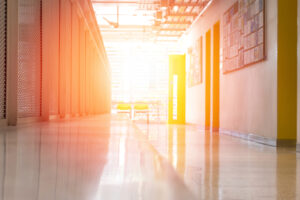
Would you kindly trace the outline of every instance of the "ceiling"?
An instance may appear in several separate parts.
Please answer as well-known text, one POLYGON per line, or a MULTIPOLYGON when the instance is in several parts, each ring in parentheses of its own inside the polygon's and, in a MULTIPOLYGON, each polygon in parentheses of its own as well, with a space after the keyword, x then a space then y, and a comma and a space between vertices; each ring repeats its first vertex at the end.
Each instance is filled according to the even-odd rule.
POLYGON ((200 15, 205 11, 212 1, 213 0, 92 0, 93 6, 95 10, 96 17, 99 25, 104 42, 142 41, 161 42, 176 42, 188 29, 196 19, 200 15))
POLYGON ((213 0, 91 0, 93 5, 110 64, 110 68, 112 76, 112 100, 119 101, 128 98, 132 100, 133 97, 140 99, 158 98, 165 99, 167 94, 168 80, 168 54, 181 54, 182 49, 177 42, 181 37, 197 19, 203 13, 213 0))

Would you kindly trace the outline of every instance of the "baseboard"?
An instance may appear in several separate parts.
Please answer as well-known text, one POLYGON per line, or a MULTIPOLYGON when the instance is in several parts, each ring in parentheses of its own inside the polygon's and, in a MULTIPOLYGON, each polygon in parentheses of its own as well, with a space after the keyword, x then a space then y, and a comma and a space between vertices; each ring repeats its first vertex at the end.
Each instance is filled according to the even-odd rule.
POLYGON ((249 141, 255 142, 257 143, 275 147, 295 147, 296 145, 296 140, 289 140, 273 139, 264 137, 249 133, 250 134, 245 133, 241 133, 233 131, 223 130, 225 129, 220 129, 220 133, 223 134, 229 135, 235 137, 236 137, 249 141))
POLYGON ((37 122, 41 122, 44 120, 40 117, 27 117, 25 118, 18 118, 17 120, 17 124, 24 124, 37 122))
POLYGON ((220 133, 223 134, 229 135, 231 136, 240 138, 246 140, 262 144, 275 147, 277 146, 277 141, 278 140, 274 139, 267 138, 253 134, 242 133, 233 131, 223 130, 225 129, 220 129, 220 133))

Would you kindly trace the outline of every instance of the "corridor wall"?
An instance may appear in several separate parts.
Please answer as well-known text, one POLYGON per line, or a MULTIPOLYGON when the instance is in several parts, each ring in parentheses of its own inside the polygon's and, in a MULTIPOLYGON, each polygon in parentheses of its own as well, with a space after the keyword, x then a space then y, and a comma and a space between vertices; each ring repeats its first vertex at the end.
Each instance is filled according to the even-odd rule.
MULTIPOLYGON (((59 7, 58 18, 57 23, 53 24, 56 31, 57 38, 52 38, 44 43, 57 43, 51 50, 53 54, 49 54, 50 60, 54 53, 54 58, 58 64, 58 74, 56 69, 52 72, 53 78, 58 86, 58 93, 53 91, 51 99, 56 99, 55 103, 49 103, 49 115, 59 115, 63 117, 85 115, 105 113, 95 109, 103 107, 107 113, 110 109, 110 97, 104 102, 99 101, 101 96, 110 95, 106 91, 101 89, 103 87, 99 81, 108 77, 107 81, 110 81, 110 73, 108 69, 108 61, 99 29, 95 17, 91 3, 83 0, 62 0, 54 2, 49 0, 48 7, 59 7), (59 49, 59 55, 55 54, 58 45, 59 49), (99 69, 103 69, 101 74, 99 69)), ((51 14, 42 20, 54 20, 51 14)), ((44 33, 51 37, 52 31, 44 33)), ((49 91, 53 90, 50 86, 49 91)))
POLYGON ((19 122, 28 121, 47 120, 51 118, 81 116, 110 112, 110 75, 109 64, 96 18, 90 1, 78 0, 11 0, 7 6, 7 0, 0 0, 0 48, 0 124, 16 125, 16 118, 19 122), (10 111, 6 113, 7 102, 10 102, 8 107, 10 111), (16 33, 15 37, 7 32, 16 33), (10 27, 6 28, 8 19, 10 27), (13 60, 17 59, 16 65, 13 60), (6 95, 7 91, 11 95, 6 95))
MULTIPOLYGON (((197 41, 200 36, 205 37, 205 33, 209 30, 212 30, 214 24, 220 21, 221 32, 220 41, 220 130, 232 135, 237 135, 248 138, 259 138, 272 145, 276 145, 277 137, 277 130, 278 126, 277 121, 278 117, 277 112, 278 105, 277 100, 278 96, 277 85, 278 56, 277 52, 278 48, 278 6, 277 1, 265 1, 265 37, 266 59, 262 62, 250 66, 227 74, 222 74, 223 44, 223 23, 222 19, 223 15, 237 0, 214 0, 203 16, 200 17, 192 27, 190 33, 183 39, 183 44, 186 44, 186 49, 197 41)), ((195 124, 205 127, 205 80, 203 83, 187 89, 187 105, 186 116, 187 122, 195 124)), ((206 57, 204 52, 203 58, 206 57)), ((205 68, 203 73, 205 75, 205 68)))
MULTIPOLYGON (((277 44, 273 41, 277 41, 277 5, 270 1, 266 1, 266 19, 267 58, 264 62, 259 63, 247 68, 227 74, 220 74, 220 128, 234 131, 242 133, 254 133, 258 135, 270 138, 276 138, 276 114, 277 106, 276 97, 277 93, 276 88, 276 83, 277 58, 276 54, 277 44)), ((205 36, 205 32, 213 27, 214 23, 222 19, 223 13, 237 0, 220 1, 222 0, 215 0, 200 19, 196 22, 186 40, 189 45, 196 41, 199 36, 205 36)), ((192 88, 187 88, 187 121, 191 123, 196 123, 204 127, 204 106, 205 96, 204 83, 192 88), (198 112, 193 112, 192 106, 197 105, 198 112)), ((220 45, 222 50, 222 20, 221 22, 221 40, 220 45)))
POLYGON ((7 21, 6 22, 7 15, 7 6, 6 0, 0 0, 0 120, 5 119, 6 115, 6 45, 7 21))

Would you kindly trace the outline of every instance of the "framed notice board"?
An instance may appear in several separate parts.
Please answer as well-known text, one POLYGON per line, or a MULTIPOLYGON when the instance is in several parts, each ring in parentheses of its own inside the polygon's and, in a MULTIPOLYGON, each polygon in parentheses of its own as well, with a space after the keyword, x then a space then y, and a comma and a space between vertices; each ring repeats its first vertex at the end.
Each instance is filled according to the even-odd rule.
POLYGON ((249 66, 253 64, 265 60, 265 16, 264 6, 265 0, 239 0, 231 6, 224 14, 223 19, 223 73, 227 73, 233 71, 249 66))
POLYGON ((202 83, 202 79, 203 57, 203 47, 202 43, 203 43, 202 35, 196 42, 193 46, 188 49, 189 68, 188 73, 188 86, 191 87, 192 87, 201 83, 202 83))

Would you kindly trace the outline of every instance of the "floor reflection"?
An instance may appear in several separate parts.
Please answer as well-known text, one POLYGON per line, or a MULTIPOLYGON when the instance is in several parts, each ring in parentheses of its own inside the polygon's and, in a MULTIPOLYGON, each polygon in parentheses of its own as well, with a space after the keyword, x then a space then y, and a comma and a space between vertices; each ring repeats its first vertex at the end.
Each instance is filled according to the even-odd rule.
POLYGON ((168 150, 169 158, 168 156, 169 161, 173 164, 174 168, 183 176, 185 172, 185 155, 186 143, 185 138, 186 140, 185 132, 185 128, 184 126, 178 127, 169 126, 168 129, 168 150))
MULTIPOLYGON (((276 195, 278 200, 285 199, 299 199, 299 193, 297 196, 297 175, 300 173, 297 174, 297 158, 296 154, 291 153, 291 150, 287 149, 278 149, 277 154, 277 161, 276 166, 277 164, 276 173, 277 191, 276 195)), ((300 191, 299 186, 298 184, 298 194, 300 191)))
POLYGON ((54 123, 40 126, 27 125, 21 128, 8 130, 1 134, 1 170, 1 199, 41 199, 45 200, 49 199, 90 199, 90 195, 95 193, 106 161, 106 155, 108 151, 108 143, 110 135, 110 127, 106 125, 102 124, 101 133, 97 127, 90 128, 86 130, 86 124, 62 123, 54 123))
MULTIPOLYGON (((0 130, 0 199, 7 200, 65 200, 69 199, 82 200, 94 200, 98 199, 113 200, 151 199, 164 200, 194 199, 194 197, 173 169, 171 165, 167 162, 153 149, 148 141, 130 121, 116 116, 107 116, 97 117, 64 121, 55 121, 48 123, 27 124, 17 127, 10 127, 0 130)), ((178 169, 184 170, 183 164, 178 164, 178 169)))
POLYGON ((130 200, 134 199, 159 200, 204 199, 300 199, 300 155, 296 154, 294 150, 270 147, 223 135, 203 131, 192 125, 135 124, 118 116, 101 116, 97 117, 64 121, 55 121, 48 123, 29 124, 18 127, 11 127, 0 130, 0 199, 7 200, 61 200, 72 199, 79 200, 114 199, 130 200))
POLYGON ((187 186, 198 199, 300 199, 300 167, 300 155, 296 153, 293 149, 278 149, 271 147, 254 143, 217 133, 206 132, 192 125, 183 126, 179 125, 152 124, 147 128, 143 123, 136 124, 148 138, 151 143, 160 154, 167 158, 187 186))

